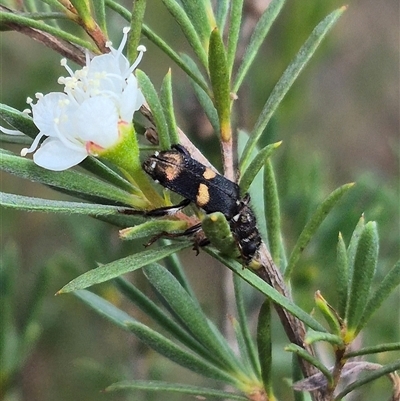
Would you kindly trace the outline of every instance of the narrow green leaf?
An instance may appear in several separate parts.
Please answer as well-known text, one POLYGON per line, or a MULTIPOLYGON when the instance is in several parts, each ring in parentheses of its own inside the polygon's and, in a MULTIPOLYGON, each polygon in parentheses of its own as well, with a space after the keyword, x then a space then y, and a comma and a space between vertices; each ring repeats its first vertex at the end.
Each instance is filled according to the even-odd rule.
POLYGON ((155 391, 161 393, 178 393, 192 395, 199 399, 205 399, 210 397, 215 398, 220 398, 228 400, 248 401, 248 398, 242 395, 224 391, 207 388, 176 383, 169 383, 161 381, 124 381, 115 383, 105 389, 105 392, 123 390, 138 390, 155 391))
MULTIPOLYGON (((0 104, 0 118, 22 133, 23 133, 31 138, 35 138, 39 132, 38 128, 36 126, 33 121, 32 117, 27 114, 20 111, 9 106, 4 104, 0 104)), ((14 138, 11 135, 10 138, 14 138)))
POLYGON ((105 216, 119 213, 122 207, 76 202, 49 200, 40 198, 36 198, 0 192, 0 205, 20 210, 57 213, 78 214, 98 216, 105 216))
POLYGON ((157 35, 148 27, 144 24, 142 27, 143 34, 159 48, 169 57, 194 81, 205 91, 208 92, 208 87, 206 82, 200 73, 197 73, 198 69, 194 70, 191 70, 190 66, 188 66, 182 57, 177 53, 164 41, 157 35))
POLYGON ((122 329, 127 330, 127 324, 131 323, 135 324, 136 320, 125 312, 121 310, 114 305, 102 298, 98 295, 94 293, 87 290, 76 290, 73 294, 87 305, 91 307, 94 311, 122 329))
POLYGON ((280 208, 278 189, 272 164, 270 160, 267 160, 264 169, 264 183, 263 187, 264 191, 264 202, 265 218, 268 236, 268 243, 270 252, 275 264, 282 269, 286 260, 286 256, 282 239, 281 227, 280 208))
POLYGON ((184 230, 187 226, 186 222, 179 220, 169 220, 164 219, 160 220, 150 220, 138 225, 121 230, 120 237, 124 240, 130 240, 153 236, 159 234, 163 232, 176 232, 184 230))
POLYGON ((136 71, 136 75, 140 89, 141 89, 146 100, 153 114, 155 121, 161 149, 171 149, 170 139, 168 133, 168 127, 163 108, 156 91, 153 85, 147 75, 141 70, 137 69, 136 71))
MULTIPOLYGON (((184 289, 185 289, 195 302, 198 301, 195 294, 185 274, 184 268, 177 254, 172 254, 165 258, 164 263, 166 267, 173 275, 178 281, 184 289)), ((165 239, 164 242, 169 243, 165 239)))
POLYGON ((87 49, 95 53, 96 53, 97 49, 93 44, 88 41, 82 39, 63 30, 40 21, 36 21, 32 18, 23 16, 20 14, 8 12, 0 12, 0 20, 2 24, 12 23, 36 29, 40 31, 48 33, 73 44, 75 44, 87 49))
POLYGON ((283 6, 285 0, 272 0, 261 16, 254 29, 248 46, 247 47, 236 75, 233 87, 233 92, 236 93, 239 89, 261 46, 272 24, 275 20, 283 6))
POLYGON ((208 240, 223 254, 227 256, 231 256, 233 258, 238 258, 240 254, 228 222, 227 221, 225 216, 219 212, 214 213, 205 215, 202 221, 202 228, 208 240))
POLYGON ((349 296, 348 307, 346 313, 347 326, 350 337, 355 336, 358 325, 363 314, 370 294, 371 286, 377 263, 379 242, 377 228, 375 222, 368 222, 364 228, 359 239, 354 264, 353 275, 351 279, 351 287, 349 296))
POLYGON ((220 0, 216 2, 216 22, 217 26, 221 32, 224 32, 224 30, 226 23, 229 8, 230 2, 230 0, 220 0))
POLYGON ((230 140, 231 136, 230 113, 231 104, 230 91, 229 72, 225 50, 221 35, 219 30, 216 28, 211 32, 208 59, 208 66, 213 92, 214 100, 214 104, 218 114, 219 119, 220 131, 222 140, 226 142, 230 140))
POLYGON ((90 26, 90 27, 94 25, 94 21, 92 16, 91 13, 91 4, 92 3, 87 0, 70 0, 71 4, 73 5, 76 10, 78 15, 84 24, 88 27, 90 26))
MULTIPOLYGON (((319 23, 305 43, 301 48, 292 62, 287 68, 275 86, 266 102, 247 143, 240 162, 240 171, 248 164, 251 153, 253 149, 256 145, 264 130, 280 103, 296 79, 318 47, 322 40, 345 10, 347 8, 343 7, 329 14, 323 21, 319 23)), ((236 84, 233 88, 235 92, 239 85, 236 84)))
POLYGON ((318 359, 312 355, 308 353, 305 349, 295 344, 292 343, 285 347, 285 351, 292 352, 293 352, 303 359, 305 360, 314 366, 327 378, 328 382, 328 383, 332 384, 333 382, 333 378, 331 373, 329 369, 318 359))
POLYGON ((335 346, 344 346, 344 344, 342 338, 338 335, 333 334, 329 333, 316 331, 312 330, 309 330, 306 335, 305 338, 305 343, 310 345, 316 342, 320 342, 322 341, 327 342, 335 346))
POLYGON ((10 143, 14 144, 23 145, 23 147, 29 147, 32 142, 32 141, 28 136, 22 135, 11 135, 5 134, 0 132, 0 143, 10 143))
POLYGON ((257 338, 258 356, 261 366, 261 375, 265 390, 268 396, 268 399, 274 399, 272 385, 272 375, 273 371, 272 366, 272 343, 271 320, 271 302, 267 298, 262 305, 258 316, 257 331, 257 338))
POLYGON ((171 144, 178 144, 179 142, 178 130, 175 118, 173 103, 173 99, 171 77, 171 70, 169 70, 167 74, 166 74, 162 83, 160 94, 160 98, 166 120, 171 144))
POLYGON ((105 4, 104 0, 96 0, 98 1, 93 1, 92 4, 96 17, 96 21, 100 28, 104 34, 107 34, 106 13, 105 15, 105 4))
POLYGON ((192 371, 213 379, 222 381, 237 386, 237 381, 233 377, 209 363, 194 355, 184 350, 165 337, 141 323, 137 321, 130 316, 107 301, 93 293, 80 290, 73 293, 80 299, 99 314, 121 328, 131 332, 137 336, 141 341, 154 350, 174 362, 192 371))
POLYGON ((249 269, 243 269, 242 265, 231 259, 224 256, 212 248, 206 247, 205 251, 210 254, 229 268, 235 273, 241 277, 252 286, 268 297, 273 302, 279 305, 310 327, 315 330, 324 332, 326 331, 322 325, 311 316, 279 292, 264 281, 249 269))
POLYGON ((161 327, 194 352, 210 362, 216 362, 215 357, 184 329, 178 324, 167 314, 150 299, 137 288, 129 282, 121 277, 116 277, 115 282, 120 290, 131 302, 138 307, 149 317, 161 327))
POLYGON ((247 193, 254 179, 261 169, 265 165, 267 160, 273 153, 281 144, 281 140, 280 142, 274 143, 266 146, 261 150, 257 154, 249 165, 244 172, 242 171, 242 175, 239 183, 242 193, 247 193))
POLYGON ((336 275, 336 287, 338 302, 338 310, 339 316, 344 317, 347 305, 348 289, 350 280, 349 271, 349 266, 346 247, 341 233, 339 233, 337 248, 336 275))
POLYGON ((131 65, 137 57, 138 54, 137 49, 140 44, 142 38, 141 33, 144 16, 146 8, 146 0, 134 0, 132 3, 132 8, 130 26, 129 38, 127 46, 127 55, 131 65))
POLYGON ((247 349, 246 343, 244 338, 244 334, 241 329, 241 327, 239 323, 235 317, 230 314, 228 317, 233 328, 235 335, 238 350, 239 350, 240 359, 242 363, 245 373, 248 379, 252 380, 257 381, 258 376, 253 370, 247 349))
POLYGON ((337 314, 337 313, 326 300, 321 294, 319 290, 317 290, 314 296, 316 306, 321 313, 328 324, 331 332, 332 333, 340 337, 342 332, 342 327, 340 319, 337 314))
MULTIPOLYGON (((196 96, 200 104, 207 116, 213 128, 216 133, 220 132, 220 128, 218 114, 211 97, 209 93, 205 91, 203 87, 199 86, 194 80, 189 80, 194 90, 196 96)), ((196 74, 201 76, 201 72, 199 71, 197 66, 191 58, 187 54, 182 54, 182 59, 184 60, 191 70, 196 72, 196 74)))
POLYGON ((359 333, 361 329, 365 326, 375 312, 379 309, 382 304, 389 296, 400 284, 400 261, 398 261, 389 272, 385 277, 371 297, 368 301, 365 307, 364 312, 361 318, 357 328, 356 333, 359 333))
POLYGON ((3 154, 0 160, 0 168, 5 171, 22 178, 48 185, 58 188, 65 189, 73 193, 80 194, 84 194, 124 203, 124 204, 133 205, 140 199, 116 187, 96 178, 73 170, 57 171, 52 171, 39 167, 31 160, 19 156, 3 154))
POLYGON ((191 0, 181 0, 181 3, 187 15, 194 27, 199 37, 204 48, 207 49, 208 45, 209 36, 212 29, 211 24, 215 25, 212 7, 211 6, 210 0, 195 1, 191 0))
MULTIPOLYGON (((349 245, 347 251, 348 262, 349 270, 349 283, 351 277, 353 273, 354 266, 354 262, 357 249, 360 236, 364 229, 365 225, 365 220, 364 215, 362 215, 359 220, 352 234, 349 245)), ((349 286, 349 290, 350 292, 350 288, 349 286)))
POLYGON ((321 224, 332 209, 349 189, 353 187, 353 182, 340 187, 334 191, 319 205, 307 223, 300 235, 293 249, 284 275, 286 280, 289 280, 296 264, 299 259, 301 254, 321 224))
POLYGON ((147 345, 160 354, 166 357, 172 361, 190 370, 203 376, 207 377, 237 386, 238 384, 236 379, 225 371, 220 369, 213 364, 211 364, 196 356, 184 350, 168 339, 144 325, 136 322, 127 324, 128 329, 147 345))
POLYGON ((242 281, 240 277, 234 274, 233 277, 234 290, 235 294, 236 307, 238 315, 238 320, 241 330, 243 336, 246 354, 251 366, 254 373, 256 377, 260 377, 261 368, 256 347, 251 334, 244 301, 244 296, 242 286, 242 281))
POLYGON ((197 56, 201 62, 206 68, 207 64, 207 55, 205 50, 202 45, 201 40, 192 22, 189 18, 184 9, 174 0, 162 0, 163 3, 179 25, 188 42, 197 56))
POLYGON ((230 19, 228 35, 227 55, 227 59, 229 74, 231 76, 235 58, 239 36, 242 17, 243 11, 243 0, 233 0, 231 3, 230 19))
MULTIPOLYGON (((341 400, 345 396, 351 392, 365 384, 369 383, 377 379, 395 371, 400 369, 400 359, 384 366, 383 367, 372 372, 366 373, 363 377, 359 378, 355 381, 344 388, 340 393, 336 395, 336 400, 341 400)), ((392 397, 393 401, 396 399, 392 397)))
POLYGON ((194 301, 171 273, 160 265, 153 264, 143 269, 144 274, 166 301, 168 305, 186 326, 190 331, 192 335, 223 363, 225 370, 236 372, 238 368, 238 362, 233 353, 227 354, 225 344, 220 345, 220 337, 215 336, 213 332, 210 328, 206 317, 198 304, 194 301))
POLYGON ((181 241, 183 242, 176 243, 155 249, 149 249, 98 267, 79 276, 71 281, 61 289, 59 290, 57 294, 65 293, 78 290, 113 279, 123 274, 137 270, 151 263, 156 262, 171 254, 179 251, 191 245, 191 243, 187 241, 181 241))
POLYGON ((396 342, 398 343, 392 343, 380 344, 375 346, 365 347, 358 350, 353 351, 346 353, 344 357, 347 358, 352 358, 358 356, 373 354, 392 351, 400 351, 400 342, 396 342))

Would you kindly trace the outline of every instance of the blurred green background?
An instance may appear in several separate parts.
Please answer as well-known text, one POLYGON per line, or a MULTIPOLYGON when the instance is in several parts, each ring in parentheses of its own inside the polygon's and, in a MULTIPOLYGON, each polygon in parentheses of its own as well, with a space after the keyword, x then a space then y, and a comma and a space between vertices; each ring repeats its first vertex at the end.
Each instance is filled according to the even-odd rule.
MULTIPOLYGON (((380 261, 377 274, 381 279, 400 256, 399 213, 399 3, 395 0, 381 1, 349 1, 349 8, 328 36, 283 102, 266 132, 266 141, 284 140, 274 160, 280 194, 285 244, 290 250, 309 216, 319 202, 339 185, 353 181, 357 184, 323 225, 303 256, 294 277, 294 293, 301 306, 308 311, 313 307, 313 294, 317 289, 335 306, 333 269, 338 231, 342 230, 346 243, 362 212, 368 220, 377 220, 380 237, 380 261)), ((107 263, 141 248, 141 243, 121 243, 116 228, 90 218, 18 212, 0 208, 0 236, 3 268, 15 272, 14 316, 16 327, 21 328, 29 311, 38 278, 46 277, 43 303, 37 316, 39 339, 16 379, 15 392, 4 399, 37 401, 64 400, 157 400, 159 395, 117 393, 100 395, 100 390, 115 381, 132 378, 163 379, 201 384, 201 380, 153 353, 130 336, 95 315, 70 295, 54 297, 55 292, 71 279, 100 263, 107 263)), ((250 130, 273 86, 316 24, 331 11, 344 3, 337 1, 301 1, 289 0, 275 23, 239 96, 237 104, 238 127, 250 130)), ((60 89, 56 79, 65 72, 59 63, 60 56, 19 33, 1 32, 1 102, 21 110, 26 107, 25 97, 60 89)), ((215 140, 186 79, 173 63, 143 37, 148 50, 140 66, 158 87, 168 68, 172 67, 176 111, 179 124, 201 149, 218 165, 215 140)), ((220 288, 226 285, 226 272, 202 252, 199 257, 187 250, 183 255, 188 275, 204 308, 220 327, 228 325, 227 313, 235 314, 229 292, 221 293, 220 288)), ((400 295, 397 290, 374 317, 362 339, 365 345, 399 341, 399 307, 400 295)), ((184 38, 179 35, 179 29, 159 1, 149 1, 145 21, 178 50, 187 50, 184 38)), ((1 191, 54 199, 66 198, 47 188, 1 173, 1 191)), ((290 373, 286 365, 290 359, 281 349, 287 342, 276 323, 277 342, 275 352, 277 394, 285 399, 288 389, 282 378, 290 373)), ((248 36, 266 1, 245 0, 246 14, 244 34, 248 36)), ((105 285, 97 290, 139 319, 141 314, 129 306, 111 286, 105 285)), ((359 399, 378 399, 389 391, 389 383, 381 380, 369 386, 359 399)), ((126 23, 117 15, 109 13, 109 36, 117 45, 126 23)), ((254 324, 261 298, 249 290, 249 319, 254 324)), ((145 287, 145 283, 139 272, 128 278, 145 287)), ((394 357, 382 354, 375 361, 383 363, 394 357)), ((185 400, 189 397, 165 396, 165 400, 185 400)), ((6 147, 19 154, 20 147, 6 147)))

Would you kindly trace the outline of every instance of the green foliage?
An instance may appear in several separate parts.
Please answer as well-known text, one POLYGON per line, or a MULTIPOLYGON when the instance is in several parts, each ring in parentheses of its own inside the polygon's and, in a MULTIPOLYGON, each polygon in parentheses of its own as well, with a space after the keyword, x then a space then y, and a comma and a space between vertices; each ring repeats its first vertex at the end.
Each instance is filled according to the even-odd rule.
MULTIPOLYGON (((194 244, 198 248, 198 237, 184 238, 124 255, 115 253, 111 260, 92 269, 95 259, 91 258, 86 270, 61 288, 57 294, 73 292, 78 299, 98 314, 173 363, 212 381, 203 386, 155 380, 119 380, 106 388, 107 392, 123 390, 192 395, 236 400, 255 399, 278 400, 281 392, 274 374, 277 361, 273 352, 276 341, 271 307, 276 309, 281 325, 291 341, 284 349, 295 355, 304 379, 298 381, 298 372, 292 375, 292 389, 303 393, 314 391, 309 397, 319 401, 338 400, 368 382, 387 375, 395 382, 399 361, 391 361, 383 365, 347 360, 356 356, 399 351, 400 343, 384 343, 352 351, 354 338, 368 326, 374 314, 400 284, 400 262, 396 263, 375 290, 380 266, 378 259, 379 240, 376 222, 360 219, 347 242, 340 233, 337 247, 324 248, 325 229, 338 235, 332 220, 340 212, 339 222, 344 224, 350 211, 342 206, 354 184, 342 185, 320 201, 318 191, 329 192, 326 188, 317 187, 310 177, 299 179, 297 166, 288 169, 286 194, 283 188, 281 172, 275 168, 275 150, 282 144, 269 138, 270 124, 288 91, 344 11, 342 7, 330 13, 316 26, 272 89, 253 127, 248 127, 240 134, 247 139, 242 154, 236 155, 238 125, 235 104, 240 89, 284 4, 284 0, 273 0, 256 22, 247 44, 240 43, 246 9, 242 0, 218 1, 214 10, 211 1, 163 0, 163 4, 186 40, 191 55, 181 52, 177 43, 170 43, 145 23, 146 0, 133 1, 132 13, 115 0, 93 1, 74 0, 69 8, 62 2, 30 2, 22 14, 0 7, 1 30, 21 30, 79 64, 84 64, 84 48, 95 54, 107 53, 109 13, 116 12, 129 23, 131 30, 128 46, 128 59, 134 60, 142 35, 176 64, 186 76, 222 148, 225 174, 238 179, 243 194, 262 181, 253 199, 260 225, 266 226, 262 245, 252 264, 245 268, 240 261, 240 253, 228 222, 222 213, 185 215, 181 213, 163 220, 150 219, 145 212, 151 208, 171 206, 169 196, 160 196, 160 190, 141 170, 142 142, 133 128, 122 133, 123 140, 114 148, 101 153, 105 160, 89 157, 76 169, 58 172, 49 171, 5 149, 1 150, 0 166, 3 171, 19 178, 39 183, 85 202, 47 199, 1 192, 1 205, 9 209, 85 215, 109 222, 119 227, 121 239, 156 238, 159 233, 177 233, 201 221, 203 230, 210 243, 203 250, 232 271, 237 316, 229 317, 236 338, 233 344, 208 316, 191 287, 178 253, 194 244), (295 282, 306 262, 310 244, 320 249, 317 262, 322 268, 326 251, 336 253, 336 271, 329 272, 328 283, 336 291, 337 305, 336 310, 318 290, 314 298, 316 315, 296 300, 301 288, 295 282), (299 234, 290 242, 281 219, 290 193, 290 182, 309 184, 310 192, 293 195, 309 215, 295 212, 291 223, 299 234), (123 295, 131 305, 121 305, 98 293, 85 289, 111 280, 118 297, 123 295), (243 282, 262 298, 255 337, 250 326, 250 309, 259 307, 247 300, 243 282), (159 302, 120 276, 140 270, 159 302), (317 355, 314 346, 323 341, 334 363, 328 368, 317 355), (350 371, 361 373, 374 370, 348 384, 338 393, 339 380, 346 379, 350 371), (229 386, 230 390, 217 389, 215 385, 229 386), (235 169, 234 160, 238 160, 239 170, 235 169)), ((16 312, 12 305, 15 294, 18 259, 13 248, 4 248, 1 257, 0 275, 2 290, 1 360, 5 362, 1 372, 1 395, 12 391, 14 380, 39 337, 37 318, 45 289, 47 270, 34 286, 31 307, 18 329, 14 319, 16 312)), ((135 75, 146 102, 141 111, 157 134, 157 149, 167 149, 180 141, 201 163, 210 164, 177 125, 173 97, 174 83, 170 69, 164 77, 159 95, 150 77, 153 73, 136 70, 135 75)), ((4 143, 27 144, 39 133, 30 116, 6 105, 0 105, 0 118, 22 134, 17 136, 1 136, 4 143)), ((97 238, 96 246, 100 249, 105 238, 97 238)), ((311 302, 310 286, 305 296, 311 302)))

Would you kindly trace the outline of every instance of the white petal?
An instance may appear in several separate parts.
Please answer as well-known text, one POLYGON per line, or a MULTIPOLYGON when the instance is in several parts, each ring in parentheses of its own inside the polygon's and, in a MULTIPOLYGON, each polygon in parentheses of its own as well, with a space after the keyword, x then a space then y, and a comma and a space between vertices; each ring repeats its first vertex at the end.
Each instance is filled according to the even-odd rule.
POLYGON ((33 120, 35 124, 44 135, 49 136, 56 136, 54 129, 55 120, 59 118, 60 112, 60 103, 67 100, 68 98, 66 94, 59 92, 52 92, 40 98, 36 104, 32 104, 33 120))
POLYGON ((55 171, 60 171, 65 170, 78 164, 87 157, 87 153, 84 147, 82 150, 73 150, 65 147, 59 140, 52 138, 47 138, 42 144, 40 148, 33 154, 33 159, 36 164, 44 168, 55 171))
POLYGON ((120 98, 120 116, 123 121, 131 122, 133 117, 134 112, 139 109, 144 102, 144 98, 137 84, 136 78, 132 75, 127 81, 127 85, 122 94, 120 98))
POLYGON ((112 99, 102 96, 98 96, 86 100, 81 104, 78 110, 74 115, 75 131, 75 135, 83 141, 86 142, 90 141, 104 148, 114 145, 118 138, 118 125, 119 117, 117 108, 112 99))

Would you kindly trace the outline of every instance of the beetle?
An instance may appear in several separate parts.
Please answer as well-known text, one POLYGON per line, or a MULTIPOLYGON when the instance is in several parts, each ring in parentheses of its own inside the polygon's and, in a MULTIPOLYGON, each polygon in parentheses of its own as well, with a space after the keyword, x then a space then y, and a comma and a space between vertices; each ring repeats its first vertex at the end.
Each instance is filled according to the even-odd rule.
MULTIPOLYGON (((162 186, 184 197, 183 201, 177 205, 155 209, 145 213, 150 216, 160 216, 173 214, 192 203, 207 213, 221 212, 227 220, 243 261, 246 266, 252 265, 256 257, 262 241, 257 226, 256 216, 250 207, 250 195, 247 193, 241 198, 239 185, 218 173, 191 157, 186 148, 179 144, 174 144, 170 150, 158 151, 144 161, 142 166, 145 172, 162 186)), ((180 234, 172 234, 169 236, 190 235, 201 230, 201 222, 180 234)), ((209 240, 202 240, 200 246, 208 244, 209 240)))

